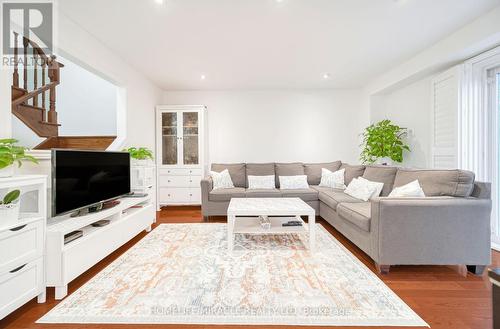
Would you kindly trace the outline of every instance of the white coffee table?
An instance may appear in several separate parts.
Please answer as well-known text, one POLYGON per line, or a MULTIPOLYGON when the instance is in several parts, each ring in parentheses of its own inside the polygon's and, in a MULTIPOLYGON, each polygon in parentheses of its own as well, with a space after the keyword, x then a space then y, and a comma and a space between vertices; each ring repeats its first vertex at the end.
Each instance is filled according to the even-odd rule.
POLYGON ((228 225, 228 248, 231 253, 234 247, 234 234, 279 234, 302 233, 309 232, 309 250, 313 253, 315 246, 315 210, 300 198, 232 198, 227 211, 228 225), (271 217, 271 228, 267 229, 261 228, 259 217, 248 217, 251 216, 278 216, 276 217, 271 217), (303 226, 291 226, 285 227, 281 224, 291 220, 297 220, 301 222, 303 226), (303 222, 301 216, 308 216, 308 226, 303 222))

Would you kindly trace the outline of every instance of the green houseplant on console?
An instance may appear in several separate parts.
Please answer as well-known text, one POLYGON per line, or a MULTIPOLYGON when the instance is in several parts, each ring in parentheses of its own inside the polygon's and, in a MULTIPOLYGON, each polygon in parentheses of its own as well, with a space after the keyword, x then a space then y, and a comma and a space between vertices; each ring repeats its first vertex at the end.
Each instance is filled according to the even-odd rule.
POLYGON ((128 152, 129 153, 131 158, 136 165, 145 165, 149 163, 150 161, 154 160, 153 153, 151 150, 145 147, 130 147, 126 149, 123 149, 124 152, 128 152))
POLYGON ((15 139, 0 139, 0 177, 11 177, 13 174, 13 165, 16 164, 20 167, 25 160, 30 162, 37 163, 39 162, 32 156, 25 154, 27 148, 21 146, 15 145, 18 141, 15 139))
POLYGON ((20 196, 20 190, 13 190, 5 195, 0 201, 0 226, 8 225, 17 222, 19 218, 19 214, 20 210, 19 203, 18 201, 20 196))
POLYGON ((404 151, 410 151, 409 146, 405 143, 404 139, 407 135, 407 129, 394 124, 389 120, 383 120, 374 124, 373 124, 366 128, 362 135, 363 137, 363 149, 360 157, 361 163, 370 164, 376 163, 383 164, 390 164, 393 162, 401 163, 403 160, 404 151))

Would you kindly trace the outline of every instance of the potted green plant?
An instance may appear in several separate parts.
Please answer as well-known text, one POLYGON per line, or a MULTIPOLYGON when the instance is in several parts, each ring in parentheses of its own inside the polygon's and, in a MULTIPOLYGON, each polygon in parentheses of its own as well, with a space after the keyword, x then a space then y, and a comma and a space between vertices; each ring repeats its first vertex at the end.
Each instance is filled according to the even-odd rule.
POLYGON ((19 217, 19 202, 18 202, 20 195, 20 190, 13 190, 5 195, 1 201, 0 199, 0 219, 1 217, 0 225, 8 225, 18 221, 19 217))
POLYGON ((27 161, 35 163, 39 162, 33 157, 24 152, 28 149, 21 146, 15 145, 18 141, 15 139, 0 139, 0 177, 11 177, 13 174, 13 166, 16 162, 20 168, 23 161, 27 161))
POLYGON ((135 165, 145 165, 149 163, 150 161, 154 160, 153 153, 151 150, 145 147, 130 147, 128 148, 123 150, 124 152, 128 152, 130 155, 135 165))
POLYGON ((363 137, 363 141, 362 145, 363 149, 360 157, 361 163, 372 164, 377 162, 381 164, 391 164, 395 162, 399 163, 403 162, 403 157, 404 151, 410 151, 409 146, 405 143, 404 139, 407 135, 407 129, 394 124, 389 120, 383 120, 374 124, 373 124, 366 128, 362 135, 363 137))

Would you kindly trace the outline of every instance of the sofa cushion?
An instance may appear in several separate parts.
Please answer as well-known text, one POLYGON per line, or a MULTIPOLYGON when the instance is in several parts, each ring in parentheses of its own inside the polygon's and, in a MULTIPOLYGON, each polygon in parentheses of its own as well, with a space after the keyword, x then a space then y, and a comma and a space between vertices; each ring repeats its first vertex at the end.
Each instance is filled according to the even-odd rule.
POLYGON ((442 196, 467 197, 471 195, 474 187, 474 173, 469 171, 456 169, 457 170, 425 169, 405 169, 399 168, 395 178, 394 187, 400 187, 418 179, 419 182, 426 196, 442 196))
POLYGON ((322 169, 323 168, 330 170, 332 172, 339 170, 341 165, 341 161, 334 161, 336 162, 322 163, 314 163, 304 164, 304 172, 307 176, 309 185, 319 185, 320 181, 321 181, 322 169))
POLYGON ((230 188, 218 189, 210 191, 209 196, 209 200, 212 201, 230 201, 231 198, 235 198, 239 197, 241 198, 245 197, 245 189, 240 187, 236 187, 234 188, 230 188))
POLYGON ((342 164, 340 168, 341 169, 345 168, 345 179, 344 184, 347 186, 353 179, 363 175, 365 169, 365 165, 356 165, 342 164))
POLYGON ((388 196, 391 191, 392 191, 395 178, 397 171, 398 167, 382 166, 366 166, 365 170, 362 177, 370 181, 382 183, 384 184, 382 191, 380 196, 388 196))
POLYGON ((352 203, 360 203, 364 201, 350 196, 346 194, 340 189, 333 189, 325 187, 311 186, 311 188, 317 190, 319 193, 318 197, 320 201, 321 201, 327 205, 331 208, 336 211, 338 204, 343 202, 352 203))
POLYGON ((279 176, 295 176, 304 175, 304 167, 302 163, 276 163, 275 166, 276 176, 275 178, 276 182, 276 186, 279 187, 279 176))
POLYGON ((248 176, 266 176, 275 175, 275 164, 273 163, 249 163, 247 164, 246 165, 246 186, 248 189, 248 176))
POLYGON ((338 216, 348 221, 352 224, 365 231, 370 232, 371 211, 371 202, 364 202, 360 203, 342 203, 338 205, 337 210, 338 216))
POLYGON ((232 181, 235 187, 242 187, 242 188, 246 187, 246 166, 244 163, 236 164, 217 164, 215 163, 211 165, 211 169, 212 171, 221 172, 225 169, 228 169, 232 181))
POLYGON ((318 198, 319 194, 317 190, 310 188, 306 189, 302 189, 286 190, 281 190, 282 194, 282 197, 287 197, 291 198, 296 197, 300 198, 304 201, 318 201, 318 198))
POLYGON ((245 193, 245 197, 252 198, 257 198, 276 197, 282 197, 282 193, 280 190, 276 189, 246 189, 245 193))

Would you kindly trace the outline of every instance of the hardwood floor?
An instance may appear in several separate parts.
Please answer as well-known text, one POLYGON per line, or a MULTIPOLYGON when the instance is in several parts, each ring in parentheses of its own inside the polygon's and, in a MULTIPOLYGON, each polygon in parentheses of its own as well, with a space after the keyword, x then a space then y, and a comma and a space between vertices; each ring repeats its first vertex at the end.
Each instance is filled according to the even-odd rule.
MULTIPOLYGON (((475 276, 466 272, 463 266, 397 266, 391 268, 391 273, 379 277, 434 329, 442 328, 459 329, 465 328, 472 329, 492 328, 491 286, 486 273, 482 276, 475 276)), ((38 304, 33 300, 4 319, 0 321, 0 328, 21 329, 29 328, 46 329, 52 328, 77 329, 83 328, 88 329, 107 328, 105 329, 123 328, 123 325, 48 325, 36 324, 35 321, 56 305, 53 288, 48 290, 47 304, 38 304)), ((162 223, 195 223, 203 221, 199 207, 175 207, 158 213, 158 220, 155 226, 162 223)), ((69 293, 73 292, 147 234, 144 232, 96 265, 69 285, 69 293)), ((375 266, 368 256, 361 251, 323 220, 318 220, 323 226, 375 273, 375 266)), ((170 326, 162 325, 131 325, 126 328, 156 328, 160 327, 179 328, 215 328, 219 329, 230 328, 250 328, 250 326, 227 326, 187 325, 183 326, 175 325, 170 326)), ((493 252, 492 266, 500 267, 500 252, 493 252)), ((216 218, 211 221, 225 221, 225 218, 216 218)), ((284 326, 273 326, 272 328, 287 328, 284 326)))

